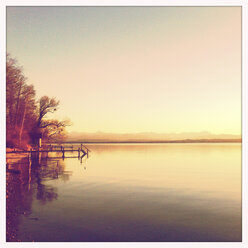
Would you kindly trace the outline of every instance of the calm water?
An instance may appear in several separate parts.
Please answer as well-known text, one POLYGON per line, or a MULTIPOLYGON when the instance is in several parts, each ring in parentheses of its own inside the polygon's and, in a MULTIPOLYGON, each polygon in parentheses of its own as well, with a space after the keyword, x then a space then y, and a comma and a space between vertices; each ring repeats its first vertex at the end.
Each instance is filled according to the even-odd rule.
POLYGON ((40 165, 32 166, 32 170, 28 170, 27 164, 18 164, 12 167, 22 170, 20 175, 7 173, 7 241, 154 241, 241 241, 241 144, 235 144, 104 144, 92 145, 86 145, 91 151, 89 158, 84 157, 82 163, 76 158, 42 160, 40 165))

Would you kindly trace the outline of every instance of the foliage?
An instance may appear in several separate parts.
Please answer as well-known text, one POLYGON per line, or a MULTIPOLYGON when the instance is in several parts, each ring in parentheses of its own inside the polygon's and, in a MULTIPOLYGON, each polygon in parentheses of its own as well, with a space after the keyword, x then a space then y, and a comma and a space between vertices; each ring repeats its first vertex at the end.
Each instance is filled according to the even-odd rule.
POLYGON ((35 90, 32 84, 29 85, 26 83, 27 79, 24 75, 22 67, 18 65, 17 61, 7 54, 6 63, 6 143, 7 147, 18 147, 25 148, 36 143, 36 139, 41 133, 44 138, 50 140, 55 138, 58 139, 64 137, 65 133, 65 127, 69 125, 69 121, 50 120, 46 118, 46 114, 55 112, 57 110, 59 103, 55 98, 50 98, 46 96, 41 97, 37 102, 35 99, 35 90))

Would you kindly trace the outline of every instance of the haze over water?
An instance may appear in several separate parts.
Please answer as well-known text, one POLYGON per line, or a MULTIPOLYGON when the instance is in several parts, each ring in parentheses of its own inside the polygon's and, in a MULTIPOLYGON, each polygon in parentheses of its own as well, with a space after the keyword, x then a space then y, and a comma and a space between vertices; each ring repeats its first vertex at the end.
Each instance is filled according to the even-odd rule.
POLYGON ((23 241, 146 241, 241 241, 241 144, 228 144, 109 144, 87 145, 92 151, 89 158, 84 158, 82 165, 77 158, 60 159, 57 171, 57 176, 51 176, 51 171, 54 171, 54 161, 41 162, 49 166, 41 166, 42 170, 33 167, 30 190, 22 179, 22 192, 21 201, 15 200, 14 202, 25 214, 20 212, 18 216, 17 233, 17 238, 23 241))

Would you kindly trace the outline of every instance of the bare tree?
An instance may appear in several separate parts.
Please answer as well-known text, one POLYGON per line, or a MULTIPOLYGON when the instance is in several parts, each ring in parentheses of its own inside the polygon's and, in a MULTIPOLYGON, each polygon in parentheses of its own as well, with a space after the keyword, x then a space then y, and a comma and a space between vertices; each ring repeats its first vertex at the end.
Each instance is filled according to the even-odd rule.
POLYGON ((14 59, 7 53, 6 64, 6 142, 8 147, 26 147, 29 145, 37 143, 37 137, 41 136, 40 135, 42 129, 43 137, 48 139, 62 137, 65 133, 65 127, 71 124, 69 121, 61 121, 53 119, 49 120, 48 118, 48 113, 53 113, 58 109, 59 101, 53 98, 46 96, 41 97, 36 103, 35 96, 35 91, 33 85, 28 85, 26 82, 27 80, 23 73, 23 69, 18 65, 17 60, 14 59))
POLYGON ((43 120, 47 113, 54 113, 56 111, 59 104, 59 102, 58 100, 57 102, 55 98, 49 98, 48 96, 44 96, 39 99, 39 115, 37 123, 38 128, 44 128, 43 124, 43 120))
POLYGON ((50 119, 50 120, 45 118, 48 113, 53 113, 57 110, 59 103, 55 98, 49 98, 48 96, 44 96, 40 98, 39 103, 39 117, 37 122, 37 126, 38 128, 44 130, 42 131, 43 135, 43 138, 47 138, 47 139, 63 137, 65 133, 65 127, 70 125, 70 121, 69 120, 59 121, 54 119, 50 119))
MULTIPOLYGON (((35 94, 34 88, 33 85, 27 85, 29 86, 25 86, 24 89, 23 95, 24 95, 23 101, 24 101, 23 113, 20 127, 19 136, 19 144, 21 145, 23 129, 24 127, 24 121, 25 123, 28 108, 34 108, 36 106, 32 105, 32 104, 35 94)), ((32 111, 36 111, 33 109, 32 109, 32 111)))
POLYGON ((19 66, 16 60, 12 58, 9 54, 7 54, 6 63, 6 132, 6 141, 8 146, 17 146, 21 144, 23 139, 24 132, 26 139, 24 143, 28 143, 29 137, 28 133, 32 127, 34 123, 36 113, 35 98, 35 91, 32 85, 27 85, 26 81, 26 77, 24 76, 22 67, 19 66))

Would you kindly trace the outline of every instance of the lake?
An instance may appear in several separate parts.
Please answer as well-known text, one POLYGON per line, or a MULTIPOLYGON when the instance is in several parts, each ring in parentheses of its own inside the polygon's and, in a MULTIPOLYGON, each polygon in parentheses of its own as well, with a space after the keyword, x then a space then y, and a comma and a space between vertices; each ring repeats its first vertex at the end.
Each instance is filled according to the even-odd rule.
MULTIPOLYGON (((91 151, 88 159, 85 155, 81 162, 78 158, 51 158, 41 160, 39 165, 35 164, 30 168, 24 160, 12 166, 20 170, 20 174, 7 173, 7 241, 68 242, 78 241, 96 242, 115 241, 121 242, 138 241, 160 242, 215 241, 242 241, 241 188, 241 144, 232 143, 176 144, 86 144, 91 151)), ((78 154, 66 154, 71 156, 78 154)))

